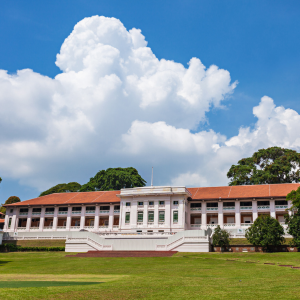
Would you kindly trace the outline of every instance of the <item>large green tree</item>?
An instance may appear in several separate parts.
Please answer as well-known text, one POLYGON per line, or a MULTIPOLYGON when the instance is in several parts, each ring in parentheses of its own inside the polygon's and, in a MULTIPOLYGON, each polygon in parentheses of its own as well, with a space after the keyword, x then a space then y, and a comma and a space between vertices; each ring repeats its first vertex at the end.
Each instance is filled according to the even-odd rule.
POLYGON ((73 192, 77 192, 80 190, 81 186, 79 183, 75 182, 71 182, 67 184, 65 183, 55 185, 57 186, 52 187, 49 189, 45 191, 40 194, 40 198, 42 196, 48 195, 54 193, 58 193, 73 192))
MULTIPOLYGON (((4 205, 16 203, 21 201, 19 197, 15 196, 11 196, 6 200, 4 205)), ((5 214, 6 212, 6 208, 2 206, 0 209, 0 213, 1 212, 5 214)))
POLYGON ((293 246, 300 247, 300 187, 296 190, 294 190, 289 193, 286 198, 287 200, 291 200, 293 205, 292 206, 290 210, 291 211, 291 215, 287 214, 285 216, 285 221, 288 226, 287 231, 293 238, 290 244, 293 246))
POLYGON ((102 170, 97 173, 94 177, 90 178, 89 182, 83 185, 80 191, 100 191, 119 190, 123 188, 143 187, 147 182, 141 177, 136 169, 132 167, 127 168, 110 168, 106 170, 102 170))
POLYGON ((232 165, 226 176, 230 179, 229 186, 240 185, 269 184, 288 183, 299 182, 300 176, 300 154, 293 150, 276 147, 271 147, 266 149, 261 149, 256 152, 250 157, 239 160, 237 165, 232 165))
POLYGON ((250 243, 257 246, 261 246, 267 248, 270 246, 276 246, 280 245, 285 241, 284 236, 284 229, 280 224, 277 219, 273 218, 268 215, 262 215, 256 219, 252 225, 246 230, 245 236, 250 243))

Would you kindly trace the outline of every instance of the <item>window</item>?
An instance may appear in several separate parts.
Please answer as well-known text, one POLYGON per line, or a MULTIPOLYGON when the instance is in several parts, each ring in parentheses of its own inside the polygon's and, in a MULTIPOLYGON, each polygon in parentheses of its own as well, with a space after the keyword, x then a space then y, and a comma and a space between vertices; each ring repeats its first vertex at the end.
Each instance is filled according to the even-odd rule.
POLYGON ((40 213, 41 212, 41 208, 33 208, 32 212, 35 213, 40 213))
POLYGON ((147 230, 148 233, 153 233, 153 230, 147 230))
POLYGON ((28 213, 28 208, 21 208, 20 211, 20 213, 28 213))
POLYGON ((86 211, 95 211, 95 206, 87 206, 86 209, 86 211))
POLYGON ((114 210, 120 210, 120 205, 115 205, 114 208, 114 210))
POLYGON ((59 207, 59 212, 67 212, 68 211, 68 207, 59 207))
POLYGON ((8 228, 12 227, 11 226, 12 220, 12 218, 9 218, 8 228))
POLYGON ((143 206, 143 202, 138 202, 138 206, 143 206))
POLYGON ((234 207, 235 206, 235 202, 224 202, 223 205, 225 207, 234 207))
POLYGON ((129 207, 131 206, 130 202, 126 202, 126 206, 129 207))
POLYGON ((130 223, 130 212, 126 212, 125 217, 125 223, 130 223))
POLYGON ((178 223, 178 211, 173 211, 173 223, 178 223))
POLYGON ((81 207, 72 207, 72 211, 75 212, 81 212, 81 207))
POLYGON ((13 213, 13 209, 10 209, 10 213, 13 213))
POLYGON ((173 201, 173 205, 178 205, 178 201, 173 201))
POLYGON ((102 210, 106 211, 104 210, 109 211, 110 210, 110 206, 100 206, 100 211, 104 211, 102 210))
POLYGON ((268 201, 257 201, 257 205, 260 206, 266 206, 270 205, 270 202, 268 201))
POLYGON ((142 230, 138 230, 135 232, 139 233, 142 233, 142 230))
POLYGON ((165 221, 165 212, 163 211, 159 211, 159 222, 162 223, 165 221))
POLYGON ((207 207, 218 207, 218 203, 207 203, 207 207))
POLYGON ((163 201, 159 201, 159 205, 165 205, 165 202, 163 201))
POLYGON ((54 207, 49 207, 51 208, 46 208, 46 212, 52 212, 53 214, 54 210, 54 207))
POLYGON ((138 215, 137 222, 143 222, 143 212, 138 212, 138 215))
POLYGON ((275 205, 288 205, 288 202, 284 200, 277 200, 276 202, 275 200, 275 205))
POLYGON ((149 201, 149 206, 154 206, 154 201, 149 201))
POLYGON ((251 207, 252 206, 252 202, 240 202, 240 206, 246 206, 251 207))
POLYGON ((201 208, 201 203, 191 203, 190 206, 192 208, 201 208))
POLYGON ((158 230, 158 232, 163 233, 165 231, 163 230, 158 230))
POLYGON ((154 211, 149 211, 148 214, 148 222, 154 222, 154 211))

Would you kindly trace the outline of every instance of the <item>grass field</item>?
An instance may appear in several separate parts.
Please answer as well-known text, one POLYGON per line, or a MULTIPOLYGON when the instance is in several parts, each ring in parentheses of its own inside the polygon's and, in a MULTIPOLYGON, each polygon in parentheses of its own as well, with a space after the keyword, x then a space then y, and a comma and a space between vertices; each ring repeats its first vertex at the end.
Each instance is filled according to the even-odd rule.
POLYGON ((294 269, 278 266, 278 264, 289 264, 300 267, 300 253, 199 253, 179 253, 172 257, 158 258, 67 258, 65 252, 0 253, 0 299, 299 299, 300 291, 300 269, 294 269), (267 265, 263 263, 274 263, 277 265, 267 265))

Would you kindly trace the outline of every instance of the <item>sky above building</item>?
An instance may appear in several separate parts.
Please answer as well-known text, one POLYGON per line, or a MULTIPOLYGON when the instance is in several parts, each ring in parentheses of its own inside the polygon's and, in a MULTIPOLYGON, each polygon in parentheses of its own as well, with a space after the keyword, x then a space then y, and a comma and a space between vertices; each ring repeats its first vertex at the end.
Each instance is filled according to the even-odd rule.
POLYGON ((1 1, 0 7, 0 175, 3 180, 0 186, 0 204, 13 194, 24 200, 36 197, 42 191, 56 184, 74 181, 84 184, 100 170, 112 167, 135 167, 149 185, 151 180, 151 167, 154 166, 154 185, 218 186, 228 184, 227 172, 232 164, 262 148, 277 146, 300 150, 300 98, 300 58, 299 54, 300 34, 300 3, 296 1, 144 1, 1 1))

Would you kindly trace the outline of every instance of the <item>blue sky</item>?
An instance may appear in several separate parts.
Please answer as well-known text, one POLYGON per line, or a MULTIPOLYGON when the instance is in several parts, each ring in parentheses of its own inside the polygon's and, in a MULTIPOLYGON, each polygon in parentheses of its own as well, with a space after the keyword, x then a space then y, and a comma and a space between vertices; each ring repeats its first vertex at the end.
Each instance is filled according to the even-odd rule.
MULTIPOLYGON (((141 29, 149 47, 158 59, 164 59, 174 61, 186 67, 192 57, 198 57, 207 68, 212 64, 229 71, 232 82, 238 81, 237 88, 222 101, 223 108, 212 106, 195 128, 188 128, 193 133, 212 130, 225 136, 229 139, 239 134, 240 127, 249 127, 252 131, 256 125, 257 119, 253 114, 253 107, 258 106, 262 97, 266 95, 274 100, 275 105, 300 111, 299 59, 300 27, 300 6, 299 1, 152 1, 73 1, 20 1, 0 2, 0 69, 7 70, 9 74, 15 74, 17 70, 29 68, 35 72, 53 78, 63 71, 55 65, 56 55, 64 41, 72 31, 76 23, 87 17, 97 15, 119 19, 127 29, 136 28, 141 29)), ((0 203, 5 201, 10 195, 17 195, 23 200, 37 196, 46 183, 38 184, 22 180, 27 172, 8 172, 6 164, 2 171, 0 163, 0 175, 3 179, 0 188, 0 203)), ((57 183, 71 181, 72 172, 75 180, 85 183, 97 170, 111 166, 100 161, 96 165, 82 166, 65 175, 57 176, 57 183), (84 170, 82 178, 73 174, 84 170)), ((141 161, 147 161, 147 155, 115 159, 117 164, 131 164, 137 167, 145 179, 150 182, 151 165, 155 163, 155 158, 142 165, 141 161)), ((158 174, 157 180, 159 184, 167 184, 171 182, 179 182, 169 176, 167 164, 161 169, 158 159, 155 169, 158 174)), ((62 170, 71 169, 77 158, 70 155, 68 164, 62 170)), ((225 180, 219 180, 207 183, 213 185, 224 184, 225 180)), ((17 139, 18 134, 12 130, 11 134, 12 140, 17 139)), ((8 126, 2 125, 1 131, 9 131, 8 126)), ((56 159, 54 163, 60 170, 61 163, 56 159)), ((49 188, 54 181, 54 173, 49 181, 49 188)), ((44 176, 32 171, 30 176, 44 176)), ((290 148, 299 149, 290 141, 290 148)), ((12 164, 10 168, 18 168, 18 164, 12 164)), ((174 158, 184 160, 186 156, 174 158)), ((177 177, 186 172, 185 168, 177 177)), ((180 125, 172 124, 178 129, 180 125)), ((248 152, 240 152, 241 156, 248 152)), ((198 184, 204 185, 205 181, 198 184)), ((275 143, 271 141, 268 145, 275 143)))

